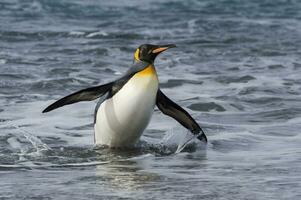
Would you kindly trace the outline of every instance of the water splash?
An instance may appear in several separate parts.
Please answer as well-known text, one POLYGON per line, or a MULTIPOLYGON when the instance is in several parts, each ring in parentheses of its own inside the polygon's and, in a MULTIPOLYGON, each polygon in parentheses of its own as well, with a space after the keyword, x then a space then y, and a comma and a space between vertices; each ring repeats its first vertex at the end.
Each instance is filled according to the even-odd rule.
POLYGON ((168 131, 163 139, 162 145, 163 144, 164 144, 171 147, 176 145, 176 149, 174 153, 177 154, 181 152, 190 144, 193 146, 197 146, 195 145, 197 144, 192 141, 197 138, 200 135, 194 135, 189 132, 190 131, 184 130, 182 129, 184 128, 179 128, 175 129, 171 129, 168 131))
POLYGON ((47 144, 43 142, 36 136, 35 136, 31 133, 23 128, 22 129, 19 125, 12 123, 14 122, 9 121, 6 125, 3 125, 3 127, 12 127, 16 129, 19 133, 20 134, 28 140, 36 150, 38 153, 42 151, 47 151, 52 150, 47 144))
POLYGON ((180 153, 189 143, 190 142, 199 136, 200 135, 192 135, 188 130, 182 140, 180 140, 176 151, 175 154, 180 153))

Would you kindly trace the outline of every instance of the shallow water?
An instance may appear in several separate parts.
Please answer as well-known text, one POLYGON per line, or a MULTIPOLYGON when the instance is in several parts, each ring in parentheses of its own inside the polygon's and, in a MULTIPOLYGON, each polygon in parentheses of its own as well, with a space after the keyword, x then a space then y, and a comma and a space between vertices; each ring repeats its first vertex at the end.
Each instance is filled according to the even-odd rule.
POLYGON ((154 0, 146 2, 136 1, 112 1, 105 3, 95 0, 87 1, 1 0, 0 5, 0 176, 1 199, 190 199, 301 199, 301 133, 301 110, 300 106, 301 82, 300 78, 301 70, 301 2, 292 0, 260 1, 237 1, 233 0, 201 1, 154 0), (68 106, 46 114, 40 113, 46 106, 65 95, 86 87, 104 83, 119 77, 132 62, 134 49, 142 43, 175 43, 178 47, 159 56, 155 62, 163 92, 187 109, 202 126, 209 140, 207 147, 197 142, 193 142, 179 154, 174 154, 179 137, 186 130, 156 109, 152 120, 136 148, 127 150, 111 150, 93 146, 93 114, 95 102, 87 102, 68 106))

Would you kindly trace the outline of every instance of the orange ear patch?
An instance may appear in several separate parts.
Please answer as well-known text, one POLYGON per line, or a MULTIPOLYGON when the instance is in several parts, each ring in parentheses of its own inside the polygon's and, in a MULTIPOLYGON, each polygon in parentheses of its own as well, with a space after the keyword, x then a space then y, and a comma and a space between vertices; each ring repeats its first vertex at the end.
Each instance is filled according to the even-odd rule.
POLYGON ((138 49, 137 49, 134 55, 135 60, 140 61, 139 54, 140 54, 140 50, 138 49))

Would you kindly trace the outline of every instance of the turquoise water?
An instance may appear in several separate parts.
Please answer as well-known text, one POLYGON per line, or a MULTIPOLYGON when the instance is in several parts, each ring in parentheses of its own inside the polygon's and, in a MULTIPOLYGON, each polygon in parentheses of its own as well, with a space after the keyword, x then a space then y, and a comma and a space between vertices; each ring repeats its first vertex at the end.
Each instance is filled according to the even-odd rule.
POLYGON ((301 110, 300 106, 301 80, 301 3, 296 0, 254 1, 216 0, 194 1, 160 0, 146 1, 115 1, 105 2, 93 0, 88 1, 44 0, 1 0, 0 5, 0 194, 0 199, 254 199, 301 199, 301 146, 301 110), (180 154, 174 154, 181 135, 187 132, 177 122, 165 116, 156 109, 152 120, 136 148, 127 150, 111 150, 93 146, 93 113, 96 102, 86 102, 64 107, 48 114, 40 113, 46 106, 65 95, 83 88, 107 82, 120 76, 132 64, 134 50, 142 43, 164 44, 173 42, 177 47, 159 56, 155 62, 162 89, 169 97, 188 110, 200 124, 206 133, 209 141, 206 148, 196 141, 189 145, 180 154))

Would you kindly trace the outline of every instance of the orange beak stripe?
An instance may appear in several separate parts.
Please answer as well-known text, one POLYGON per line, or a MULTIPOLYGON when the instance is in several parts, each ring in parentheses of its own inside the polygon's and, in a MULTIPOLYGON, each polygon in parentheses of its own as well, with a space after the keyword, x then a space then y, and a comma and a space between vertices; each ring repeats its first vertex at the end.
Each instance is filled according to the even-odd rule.
POLYGON ((168 49, 170 47, 160 47, 158 48, 153 50, 152 53, 159 53, 164 51, 168 49))

